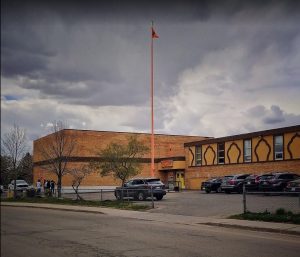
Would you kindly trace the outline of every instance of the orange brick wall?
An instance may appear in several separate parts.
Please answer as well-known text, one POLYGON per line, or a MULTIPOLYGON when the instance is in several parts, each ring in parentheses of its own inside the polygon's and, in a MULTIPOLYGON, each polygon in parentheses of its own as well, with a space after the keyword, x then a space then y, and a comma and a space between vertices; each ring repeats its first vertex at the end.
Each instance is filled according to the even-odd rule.
POLYGON ((250 138, 252 141, 252 161, 249 163, 243 163, 243 156, 244 152, 243 145, 243 139, 231 140, 225 142, 225 164, 217 164, 217 143, 210 144, 206 142, 205 144, 196 146, 189 146, 185 147, 186 164, 185 173, 185 178, 186 188, 191 189, 198 189, 201 182, 212 177, 218 177, 226 175, 243 173, 260 174, 268 172, 285 171, 295 172, 300 174, 300 132, 295 132, 287 133, 283 133, 284 160, 274 161, 274 143, 273 141, 274 135, 257 136, 250 138), (196 159, 195 152, 196 147, 202 147, 202 165, 195 167, 195 159, 193 162, 193 155, 196 159), (290 154, 292 154, 292 158, 291 160, 290 154))
MULTIPOLYGON (((100 171, 95 171, 92 173, 83 180, 81 184, 83 186, 112 186, 121 185, 121 181, 117 179, 116 179, 112 176, 108 176, 102 177, 99 172, 100 171)), ((55 174, 46 170, 42 169, 43 168, 39 166, 34 168, 34 181, 37 181, 39 179, 44 180, 44 179, 57 181, 57 178, 55 174)), ((137 177, 149 177, 150 175, 150 164, 142 164, 141 167, 141 173, 136 176, 137 177)), ((63 186, 71 186, 73 178, 70 174, 67 174, 63 176, 62 183, 63 186)), ((69 168, 73 168, 78 167, 86 163, 81 163, 77 162, 79 163, 69 163, 69 168)), ((164 174, 160 172, 157 172, 157 168, 156 171, 155 176, 161 178, 161 180, 165 180, 164 174)))
POLYGON ((295 160, 291 161, 283 161, 265 162, 244 164, 220 165, 209 166, 199 167, 190 167, 186 168, 185 173, 185 181, 187 189, 200 189, 201 182, 213 177, 218 177, 226 175, 237 174, 264 174, 262 173, 281 171, 294 172, 300 175, 300 160, 295 160))
MULTIPOLYGON (((138 140, 142 142, 150 148, 150 134, 138 133, 111 132, 76 130, 66 130, 64 131, 76 139, 76 150, 72 156, 77 157, 94 157, 111 142, 115 142, 119 144, 127 144, 128 140, 131 136, 137 136, 138 140)), ((155 135, 155 158, 184 157, 184 143, 205 139, 205 137, 195 136, 160 135, 155 135)), ((88 176, 82 183, 83 186, 100 186, 98 185, 106 186, 119 185, 121 181, 116 181, 112 176, 100 177, 99 172, 95 172, 88 176)), ((49 135, 34 141, 33 159, 35 163, 44 160, 38 150, 41 145, 49 143, 52 139, 53 135, 49 135)), ((39 165, 35 165, 34 170, 34 184, 39 179, 53 179, 57 182, 57 178, 51 173, 43 169, 43 167, 39 165)), ((150 177, 150 149, 149 152, 143 156, 143 158, 148 158, 147 162, 142 164, 141 168, 141 172, 138 177, 150 177)), ((158 164, 155 162, 155 176, 160 177, 163 181, 167 181, 167 172, 158 172, 158 164)), ((63 186, 70 186, 72 182, 72 177, 69 175, 64 175, 62 182, 63 186)), ((76 162, 70 162, 68 168, 76 167, 83 164, 76 162)))
MULTIPOLYGON (((208 138, 192 136, 155 135, 155 156, 156 160, 160 158, 185 157, 185 183, 187 189, 199 189, 201 182, 209 178, 232 174, 244 173, 261 174, 266 172, 285 171, 300 173, 300 132, 284 133, 284 161, 273 161, 274 150, 273 139, 273 135, 266 135, 252 138, 252 163, 243 163, 243 139, 225 141, 225 165, 217 165, 217 143, 205 144, 202 147, 202 166, 195 167, 195 145, 184 147, 184 143, 206 140, 208 138), (267 153, 270 149, 269 161, 267 161, 267 153), (291 160, 288 148, 292 154, 293 160, 291 160), (213 163, 213 152, 215 152, 215 160, 213 163), (257 152, 259 160, 255 157, 257 152), (205 159, 206 157, 207 165, 205 165, 205 159)), ((99 151, 103 149, 112 142, 121 143, 126 144, 130 136, 137 136, 138 140, 142 142, 150 148, 150 134, 140 133, 110 132, 75 130, 64 130, 76 139, 77 143, 77 149, 73 156, 76 157, 95 157, 99 151)), ((121 181, 117 181, 111 176, 101 177, 99 173, 95 171, 82 182, 82 186, 108 186, 119 185, 121 181)), ((49 143, 53 135, 49 135, 34 141, 33 161, 36 162, 43 160, 37 150, 40 145, 49 143)), ((41 178, 58 180, 50 173, 42 169, 41 165, 35 165, 34 170, 34 182, 41 178)), ((142 157, 145 158, 141 168, 141 172, 138 177, 150 177, 150 151, 142 157)), ((166 183, 168 179, 168 170, 159 171, 160 164, 155 162, 155 176, 160 177, 162 181, 166 183)), ((70 186, 73 178, 69 175, 63 176, 63 186, 70 186)), ((78 162, 69 162, 69 168, 75 167, 83 164, 78 162)))

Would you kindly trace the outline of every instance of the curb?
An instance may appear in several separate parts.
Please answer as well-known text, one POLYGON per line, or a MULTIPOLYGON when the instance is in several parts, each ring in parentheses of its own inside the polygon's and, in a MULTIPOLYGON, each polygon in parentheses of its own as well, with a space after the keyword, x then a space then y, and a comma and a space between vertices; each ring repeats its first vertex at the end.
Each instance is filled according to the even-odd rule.
POLYGON ((254 227, 240 225, 232 224, 216 223, 210 222, 206 222, 208 223, 199 223, 197 224, 212 226, 228 228, 234 228, 238 229, 254 231, 265 232, 269 232, 273 233, 284 234, 295 235, 300 236, 300 232, 296 231, 292 231, 283 229, 267 228, 258 227, 252 226, 254 227))
MULTIPOLYGON (((290 226, 287 228, 271 228, 272 223, 266 222, 260 223, 266 225, 270 225, 267 227, 260 227, 253 223, 253 225, 242 224, 241 225, 241 220, 238 220, 240 224, 234 223, 237 220, 230 219, 217 219, 213 220, 208 217, 206 222, 204 217, 192 217, 194 221, 186 221, 188 220, 176 221, 171 219, 163 220, 161 218, 153 216, 154 217, 130 217, 126 215, 123 217, 142 220, 161 222, 178 224, 193 225, 202 225, 237 229, 254 231, 267 232, 300 236, 300 226, 293 224, 280 223, 276 223, 277 226, 281 224, 290 226), (194 219, 199 218, 198 222, 194 219), (203 220, 203 222, 199 221, 200 220, 203 220)), ((1 202, 1 207, 6 206, 10 207, 47 209, 63 211, 76 212, 89 213, 105 215, 109 215, 109 212, 114 211, 115 213, 110 215, 116 216, 116 212, 118 212, 117 216, 124 216, 121 214, 125 212, 140 213, 137 211, 126 210, 112 209, 114 208, 97 207, 97 210, 92 210, 96 207, 80 206, 82 209, 74 208, 79 206, 62 205, 64 206, 57 205, 45 204, 20 203, 16 204, 16 203, 1 202)), ((149 214, 153 214, 150 212, 143 212, 149 214)), ((182 216, 187 218, 188 216, 182 216)))
POLYGON ((27 205, 21 205, 5 204, 1 203, 1 207, 8 207, 25 208, 41 209, 56 210, 63 211, 74 212, 91 213, 96 214, 100 214, 104 215, 106 214, 100 211, 88 210, 71 209, 65 208, 58 206, 54 206, 48 207, 50 206, 45 206, 27 205))

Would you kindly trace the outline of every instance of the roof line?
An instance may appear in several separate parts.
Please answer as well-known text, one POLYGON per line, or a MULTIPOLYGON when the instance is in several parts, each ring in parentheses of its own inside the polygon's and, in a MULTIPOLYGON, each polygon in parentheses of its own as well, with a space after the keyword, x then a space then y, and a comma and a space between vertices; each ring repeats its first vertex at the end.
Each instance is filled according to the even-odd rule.
POLYGON ((220 142, 237 140, 250 138, 258 136, 263 136, 282 133, 300 131, 300 125, 296 125, 294 126, 293 126, 278 128, 266 130, 259 131, 241 134, 223 137, 207 139, 208 140, 203 140, 186 143, 184 143, 184 147, 206 144, 218 143, 220 142))
MULTIPOLYGON (((62 129, 65 130, 82 131, 92 132, 96 132, 113 133, 118 133, 135 134, 142 134, 151 135, 151 133, 141 132, 137 132, 115 131, 109 131, 93 130, 77 129, 62 129)), ((159 135, 172 136, 178 136, 195 137, 199 137, 208 138, 206 139, 212 138, 212 137, 197 135, 184 135, 176 134, 178 135, 171 134, 155 133, 155 135, 159 135)))

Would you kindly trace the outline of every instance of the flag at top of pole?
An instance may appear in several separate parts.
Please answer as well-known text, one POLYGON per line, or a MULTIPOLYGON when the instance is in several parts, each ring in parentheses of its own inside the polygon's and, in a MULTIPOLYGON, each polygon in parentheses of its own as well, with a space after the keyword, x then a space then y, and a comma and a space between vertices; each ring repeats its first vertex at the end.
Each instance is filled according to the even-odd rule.
POLYGON ((153 26, 152 28, 152 37, 153 39, 158 38, 159 38, 159 37, 154 30, 153 26))
POLYGON ((154 62, 153 51, 153 39, 155 39, 159 38, 153 27, 153 22, 152 20, 151 33, 151 168, 150 172, 152 177, 154 177, 155 170, 154 163, 154 155, 155 157, 154 148, 154 70, 153 66, 154 62))

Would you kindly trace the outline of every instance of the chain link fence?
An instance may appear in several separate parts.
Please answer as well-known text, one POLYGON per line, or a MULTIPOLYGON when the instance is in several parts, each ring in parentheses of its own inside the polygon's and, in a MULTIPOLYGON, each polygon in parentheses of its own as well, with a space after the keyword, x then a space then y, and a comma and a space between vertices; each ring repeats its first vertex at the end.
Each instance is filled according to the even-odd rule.
POLYGON ((300 193, 298 192, 257 192, 247 191, 244 187, 243 194, 243 209, 244 213, 249 212, 257 213, 266 212, 275 213, 279 209, 283 209, 288 212, 289 211, 295 214, 300 214, 300 193))
MULTIPOLYGON (((102 201, 112 201, 116 200, 125 201, 133 201, 137 204, 150 205, 153 209, 156 201, 163 199, 159 195, 155 190, 156 189, 150 188, 152 189, 118 189, 115 193, 115 189, 89 189, 79 190, 78 193, 81 198, 85 200, 102 201)), ((77 194, 73 191, 68 190, 66 193, 66 191, 61 195, 65 198, 74 200, 78 199, 77 194)))

